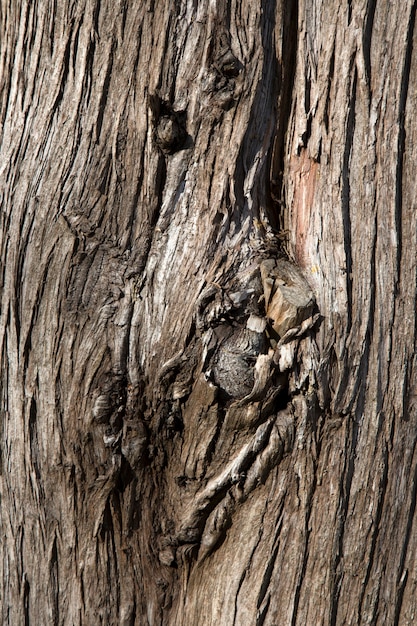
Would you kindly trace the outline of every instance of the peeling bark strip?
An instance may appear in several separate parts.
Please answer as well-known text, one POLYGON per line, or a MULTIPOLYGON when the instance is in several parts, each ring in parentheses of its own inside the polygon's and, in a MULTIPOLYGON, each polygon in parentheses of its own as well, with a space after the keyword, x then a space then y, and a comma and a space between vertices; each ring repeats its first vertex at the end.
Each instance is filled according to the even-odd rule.
POLYGON ((416 613, 416 421, 416 126, 413 95, 417 90, 415 31, 416 3, 301 1, 162 2, 0 0, 0 328, 1 378, 0 429, 1 622, 5 625, 28 624, 149 626, 318 624, 414 624, 416 613))

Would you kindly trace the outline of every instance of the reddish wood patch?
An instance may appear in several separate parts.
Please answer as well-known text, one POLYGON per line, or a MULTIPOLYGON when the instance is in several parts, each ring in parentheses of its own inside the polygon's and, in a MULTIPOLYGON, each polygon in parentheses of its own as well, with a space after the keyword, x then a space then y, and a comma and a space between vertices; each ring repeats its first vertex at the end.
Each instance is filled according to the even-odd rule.
POLYGON ((295 240, 295 251, 296 259, 300 266, 305 267, 309 264, 309 243, 308 234, 311 229, 311 216, 313 207, 316 183, 318 177, 319 167, 319 163, 308 156, 307 151, 303 150, 299 156, 293 156, 291 160, 291 173, 293 178, 294 188, 293 204, 291 212, 292 214, 292 224, 295 240))

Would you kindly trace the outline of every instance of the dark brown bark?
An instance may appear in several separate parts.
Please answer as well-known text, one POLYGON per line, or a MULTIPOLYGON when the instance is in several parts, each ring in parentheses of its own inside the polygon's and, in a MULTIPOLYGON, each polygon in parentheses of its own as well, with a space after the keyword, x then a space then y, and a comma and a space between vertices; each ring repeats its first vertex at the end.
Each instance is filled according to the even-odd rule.
POLYGON ((413 624, 416 608, 416 323, 416 119, 415 3, 290 1, 166 2, 2 0, 0 4, 1 392, 1 619, 3 624, 104 624, 141 625, 413 624))

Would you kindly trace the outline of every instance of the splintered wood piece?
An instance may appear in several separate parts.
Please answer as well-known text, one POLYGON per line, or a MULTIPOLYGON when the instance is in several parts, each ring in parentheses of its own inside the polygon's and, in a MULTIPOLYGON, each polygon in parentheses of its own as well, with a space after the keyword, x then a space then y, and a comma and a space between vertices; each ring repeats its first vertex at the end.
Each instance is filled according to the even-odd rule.
POLYGON ((269 320, 274 331, 281 337, 290 329, 297 326, 312 314, 315 302, 314 295, 308 283, 296 265, 284 259, 267 259, 261 263, 260 269, 264 293, 266 315, 269 320))

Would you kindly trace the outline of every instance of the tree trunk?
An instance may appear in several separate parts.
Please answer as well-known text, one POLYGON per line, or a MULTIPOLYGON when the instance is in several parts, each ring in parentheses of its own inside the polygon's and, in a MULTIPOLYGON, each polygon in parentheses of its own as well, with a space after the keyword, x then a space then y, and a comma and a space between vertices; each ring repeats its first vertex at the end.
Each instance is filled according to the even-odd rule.
POLYGON ((0 0, 1 395, 1 618, 3 624, 121 625, 125 626, 414 624, 416 609, 417 491, 416 314, 416 191, 417 127, 413 105, 417 91, 415 28, 416 3, 300 1, 200 1, 0 0))

